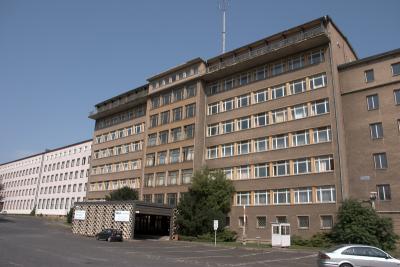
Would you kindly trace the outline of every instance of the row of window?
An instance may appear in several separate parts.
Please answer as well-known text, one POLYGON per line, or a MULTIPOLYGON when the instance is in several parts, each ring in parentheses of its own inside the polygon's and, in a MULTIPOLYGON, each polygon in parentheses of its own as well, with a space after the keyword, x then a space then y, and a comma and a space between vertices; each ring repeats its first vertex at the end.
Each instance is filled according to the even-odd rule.
POLYGON ((6 182, 4 184, 4 189, 6 189, 12 187, 17 187, 29 185, 33 185, 37 183, 38 179, 38 178, 30 178, 26 179, 23 179, 17 180, 6 182))
POLYGON ((196 96, 196 85, 187 85, 187 86, 180 88, 176 88, 163 93, 164 94, 153 96, 151 99, 151 105, 152 109, 158 108, 158 107, 171 104, 176 102, 196 96))
POLYGON ((77 184, 69 184, 68 186, 66 185, 60 186, 62 185, 50 187, 41 187, 40 192, 40 194, 51 194, 62 193, 79 192, 86 191, 86 188, 87 184, 85 183, 84 185, 81 183, 77 184))
POLYGON ((37 174, 39 173, 40 167, 35 167, 37 168, 32 168, 16 171, 7 173, 0 175, 0 178, 8 179, 12 178, 16 178, 21 177, 26 175, 37 174))
POLYGON ((275 99, 281 98, 286 96, 291 95, 302 93, 308 90, 313 90, 325 87, 327 84, 326 78, 326 74, 322 73, 311 77, 298 80, 285 84, 278 85, 273 87, 260 90, 246 94, 231 98, 222 100, 214 103, 208 104, 207 109, 207 114, 211 115, 220 113, 243 107, 260 103, 275 99), (307 90, 307 80, 309 86, 307 90))
POLYGON ((329 103, 328 99, 324 99, 309 103, 305 103, 293 106, 260 113, 240 118, 234 119, 229 120, 214 124, 209 124, 207 127, 207 136, 212 136, 229 133, 236 131, 246 130, 247 129, 261 127, 273 124, 315 116, 324 114, 329 113, 329 103))
POLYGON ((152 82, 152 85, 153 89, 157 89, 164 86, 175 82, 192 76, 198 74, 199 70, 197 66, 196 67, 192 67, 185 69, 187 70, 182 70, 176 73, 172 74, 165 78, 160 79, 152 82))
POLYGON ((179 107, 172 110, 172 117, 170 116, 171 112, 169 111, 162 112, 159 114, 151 115, 150 118, 150 128, 155 127, 159 125, 164 125, 173 122, 179 121, 183 119, 191 118, 195 116, 196 108, 196 104, 189 104, 184 107, 185 110, 183 114, 183 107, 179 107))
MULTIPOLYGON (((375 79, 374 75, 374 71, 373 69, 369 69, 369 70, 364 71, 364 75, 365 81, 366 83, 373 82, 375 79)), ((392 76, 400 75, 400 62, 398 63, 391 64, 391 68, 392 76)))
POLYGON ((91 150, 91 146, 86 146, 88 145, 72 149, 62 151, 58 152, 50 152, 53 153, 45 156, 45 160, 50 160, 58 158, 65 156, 67 156, 79 153, 86 151, 91 150))
MULTIPOLYGON (((73 207, 75 202, 75 198, 73 196, 70 201, 70 198, 65 198, 39 199, 38 202, 38 209, 45 210, 67 210, 67 211, 72 207, 73 207)), ((76 202, 80 202, 82 197, 77 197, 76 202)), ((83 196, 82 201, 85 201, 85 196, 84 198, 83 196)))
MULTIPOLYGON (((370 110, 375 110, 379 109, 379 96, 378 94, 374 94, 366 97, 367 106, 367 110, 372 111, 370 110)), ((394 95, 394 101, 396 105, 400 105, 400 89, 398 89, 393 91, 394 95)))
POLYGON ((235 180, 252 179, 293 175, 329 172, 334 170, 334 161, 332 155, 325 155, 327 156, 322 156, 307 158, 302 158, 290 160, 283 160, 271 162, 267 162, 250 165, 245 165, 233 167, 228 167, 223 169, 227 179, 235 180))
POLYGON ((117 124, 137 118, 144 116, 146 112, 146 105, 141 105, 136 107, 132 110, 119 113, 120 114, 110 116, 103 119, 96 120, 95 130, 104 129, 102 128, 110 127, 117 124))
POLYGON ((217 82, 211 84, 206 87, 207 93, 208 95, 212 95, 220 92, 227 91, 233 89, 237 87, 246 85, 252 82, 258 81, 270 78, 287 72, 296 70, 304 67, 310 65, 317 64, 324 61, 324 53, 322 49, 303 54, 292 57, 287 60, 281 60, 277 62, 259 67, 250 71, 244 72, 217 82))
POLYGON ((189 147, 185 147, 181 148, 171 149, 167 151, 160 151, 156 153, 150 153, 146 155, 146 167, 150 167, 158 165, 172 164, 182 162, 188 161, 192 161, 194 158, 194 148, 195 147, 191 146, 189 147))
POLYGON ((140 178, 135 178, 133 179, 125 179, 109 181, 91 183, 90 186, 90 191, 94 191, 115 190, 126 186, 135 189, 139 187, 139 184, 140 178))
POLYGON ((135 124, 134 126, 123 128, 96 136, 95 139, 95 143, 97 144, 115 140, 126 137, 144 132, 144 123, 138 123, 140 124, 135 124))
POLYGON ((111 173, 133 170, 137 170, 141 168, 141 159, 137 159, 135 160, 122 162, 110 164, 106 164, 106 165, 92 167, 91 174, 92 175, 104 174, 111 173))
POLYGON ((44 166, 44 168, 43 172, 47 172, 51 171, 58 170, 66 168, 88 164, 90 163, 90 157, 89 155, 86 162, 86 157, 79 158, 65 161, 60 162, 47 165, 44 166))
POLYGON ((150 194, 144 194, 143 197, 143 201, 148 203, 165 204, 172 206, 176 206, 178 201, 178 194, 176 193, 168 193, 166 194, 161 193, 157 194, 154 194, 154 196, 150 194))
POLYGON ((196 125, 192 124, 191 125, 187 125, 182 127, 172 128, 174 129, 162 131, 157 134, 158 133, 149 134, 148 137, 148 146, 152 146, 161 145, 165 144, 193 138, 194 136, 195 126, 196 125))
POLYGON ((26 196, 31 196, 35 195, 35 188, 33 188, 29 189, 15 190, 4 191, 3 194, 4 197, 9 197, 26 196))
POLYGON ((240 206, 247 206, 251 205, 256 206, 261 205, 298 204, 321 203, 336 203, 336 191, 334 186, 329 185, 329 186, 310 187, 294 188, 290 189, 286 188, 282 189, 260 190, 255 191, 237 192, 235 199, 235 205, 240 206))
MULTIPOLYGON (((333 216, 331 215, 321 215, 319 216, 320 220, 320 229, 331 229, 333 226, 333 216)), ((310 227, 310 217, 305 215, 300 215, 302 216, 296 216, 298 229, 309 229, 310 227)), ((267 216, 260 216, 260 215, 255 217, 255 227, 261 229, 267 228, 267 216)), ((245 224, 247 228, 248 227, 250 223, 247 215, 246 217, 246 221, 243 216, 239 216, 238 219, 238 226, 242 228, 245 224)), ((283 215, 278 215, 280 216, 275 216, 275 221, 281 223, 286 223, 289 221, 288 220, 287 216, 283 215)), ((228 216, 227 221, 228 223, 230 222, 230 218, 228 216)), ((251 219, 251 223, 253 222, 251 219)), ((276 232, 277 234, 280 232, 276 232)), ((275 229, 272 230, 275 231, 275 229)), ((226 225, 229 226, 228 224, 226 225)), ((289 234, 291 233, 286 233, 289 234)))
POLYGON ((193 169, 183 169, 185 170, 168 171, 168 173, 164 172, 153 173, 149 174, 145 174, 144 179, 144 187, 165 186, 171 185, 190 184, 192 180, 193 173, 193 169))
POLYGON ((4 204, 4 209, 11 210, 29 210, 33 209, 34 205, 34 199, 30 199, 26 200, 13 200, 5 201, 4 204))
POLYGON ((73 178, 75 179, 87 177, 89 176, 89 169, 86 169, 86 176, 85 174, 85 170, 83 170, 72 172, 67 172, 58 174, 43 176, 42 179, 42 184, 45 183, 61 181, 63 180, 66 181, 67 179, 72 180, 73 178))
POLYGON ((143 148, 143 141, 138 141, 130 143, 104 149, 96 150, 93 152, 94 159, 100 159, 102 158, 114 156, 121 155, 133 152, 141 151, 143 148))
POLYGON ((207 148, 207 159, 213 159, 223 157, 227 157, 267 151, 307 145, 312 144, 316 144, 331 141, 331 127, 323 127, 321 128, 309 129, 295 132, 260 138, 249 140, 240 141, 240 142, 224 144, 207 148))

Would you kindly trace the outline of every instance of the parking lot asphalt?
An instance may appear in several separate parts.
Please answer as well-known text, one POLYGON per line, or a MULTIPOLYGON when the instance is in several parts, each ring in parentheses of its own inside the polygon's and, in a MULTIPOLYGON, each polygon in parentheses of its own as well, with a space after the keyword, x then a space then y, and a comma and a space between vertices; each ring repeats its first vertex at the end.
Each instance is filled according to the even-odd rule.
POLYGON ((316 253, 309 251, 301 251, 286 249, 251 249, 221 246, 214 247, 210 244, 204 244, 175 241, 143 240, 136 240, 110 243, 102 241, 98 241, 93 238, 73 235, 68 227, 36 217, 0 215, 0 266, 50 266, 54 267, 73 266, 165 266, 258 266, 284 267, 288 266, 316 266, 316 253))

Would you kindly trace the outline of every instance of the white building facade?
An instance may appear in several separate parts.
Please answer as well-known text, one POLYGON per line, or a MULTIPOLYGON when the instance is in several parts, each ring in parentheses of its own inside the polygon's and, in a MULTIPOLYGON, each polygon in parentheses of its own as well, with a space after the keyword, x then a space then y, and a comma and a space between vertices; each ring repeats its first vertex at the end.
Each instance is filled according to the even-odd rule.
POLYGON ((0 180, 5 185, 2 194, 4 196, 3 203, 3 210, 10 214, 29 214, 36 206, 36 214, 51 215, 66 215, 75 202, 86 200, 86 196, 87 184, 90 166, 92 140, 87 140, 82 142, 77 143, 45 152, 37 155, 0 165, 0 180))
POLYGON ((0 181, 5 186, 1 194, 3 197, 3 211, 14 214, 29 214, 35 206, 40 174, 42 166, 43 158, 44 153, 39 154, 24 158, 4 164, 0 165, 0 181))

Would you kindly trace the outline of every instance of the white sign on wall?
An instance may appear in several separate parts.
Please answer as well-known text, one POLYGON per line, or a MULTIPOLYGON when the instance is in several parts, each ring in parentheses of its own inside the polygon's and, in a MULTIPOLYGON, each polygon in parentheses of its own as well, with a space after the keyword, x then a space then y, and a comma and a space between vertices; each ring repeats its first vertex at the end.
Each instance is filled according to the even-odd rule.
POLYGON ((130 216, 130 212, 128 211, 120 210, 116 210, 115 212, 115 216, 114 219, 117 223, 117 221, 122 222, 129 222, 130 216))
POLYGON ((79 220, 85 220, 86 216, 86 211, 84 210, 75 210, 74 215, 74 219, 79 220))

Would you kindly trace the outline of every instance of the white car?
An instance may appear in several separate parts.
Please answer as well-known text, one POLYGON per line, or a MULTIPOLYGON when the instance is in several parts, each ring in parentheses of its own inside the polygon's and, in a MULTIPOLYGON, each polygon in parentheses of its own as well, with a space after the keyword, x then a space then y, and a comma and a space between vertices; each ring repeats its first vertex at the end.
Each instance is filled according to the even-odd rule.
POLYGON ((327 250, 319 252, 318 257, 318 266, 321 267, 386 267, 400 267, 400 260, 394 258, 387 253, 380 249, 375 247, 364 245, 340 245, 327 250))

